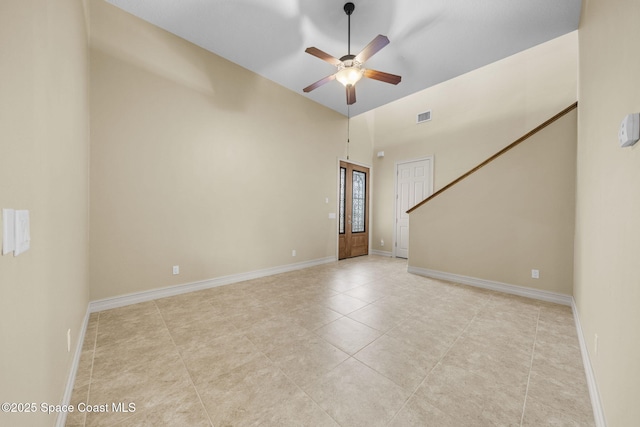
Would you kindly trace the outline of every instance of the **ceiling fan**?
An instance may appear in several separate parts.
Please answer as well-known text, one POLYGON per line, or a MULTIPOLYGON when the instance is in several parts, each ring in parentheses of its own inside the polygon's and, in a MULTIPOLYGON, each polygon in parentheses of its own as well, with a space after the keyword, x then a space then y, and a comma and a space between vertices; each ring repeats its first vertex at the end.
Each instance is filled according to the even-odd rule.
POLYGON ((376 36, 361 52, 356 55, 352 55, 350 49, 350 17, 356 7, 353 3, 349 2, 344 5, 344 10, 348 17, 348 54, 338 59, 314 47, 307 48, 305 52, 317 57, 337 67, 337 72, 322 79, 304 88, 303 91, 307 93, 335 79, 342 83, 346 88, 347 105, 351 105, 356 102, 355 87, 355 83, 360 80, 363 76, 369 78, 396 85, 401 81, 401 76, 396 75, 374 70, 363 68, 363 63, 389 43, 389 39, 383 35, 376 36))

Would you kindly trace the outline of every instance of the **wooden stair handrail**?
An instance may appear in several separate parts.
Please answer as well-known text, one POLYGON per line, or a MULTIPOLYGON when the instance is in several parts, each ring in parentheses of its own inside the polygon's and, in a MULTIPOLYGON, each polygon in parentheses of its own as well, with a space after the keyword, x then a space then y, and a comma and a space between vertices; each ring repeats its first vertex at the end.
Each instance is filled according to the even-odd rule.
POLYGON ((496 159, 521 143, 550 125, 570 112, 577 108, 578 103, 576 102, 571 105, 552 117, 535 128, 516 140, 475 167, 454 180, 432 194, 414 206, 405 213, 409 214, 429 201, 480 169, 496 159))

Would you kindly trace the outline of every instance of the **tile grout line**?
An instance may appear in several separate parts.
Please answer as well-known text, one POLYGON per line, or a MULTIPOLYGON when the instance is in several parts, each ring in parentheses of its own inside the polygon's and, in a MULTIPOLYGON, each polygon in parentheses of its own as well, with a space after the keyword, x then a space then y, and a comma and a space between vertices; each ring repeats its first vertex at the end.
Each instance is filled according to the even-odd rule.
MULTIPOLYGON (((347 296, 364 302, 366 305, 350 312, 346 314, 339 313, 325 304, 320 302, 323 299, 319 296, 314 296, 313 303, 309 303, 309 307, 317 307, 327 311, 327 313, 334 312, 338 314, 338 318, 325 323, 319 326, 314 328, 300 324, 299 325, 316 337, 322 342, 332 346, 345 353, 347 357, 335 365, 331 367, 330 372, 340 367, 351 359, 358 362, 384 377, 399 387, 404 388, 392 379, 357 358, 357 354, 378 341, 385 336, 390 337, 389 333, 401 324, 403 324, 412 318, 416 319, 429 320, 427 319, 423 319, 425 311, 419 310, 411 314, 411 316, 404 318, 394 326, 388 329, 386 325, 382 328, 376 328, 367 324, 368 318, 363 316, 364 322, 351 317, 354 313, 372 306, 376 306, 376 303, 389 296, 401 295, 405 291, 410 291, 417 286, 419 286, 419 283, 415 283, 410 286, 402 287, 393 286, 394 291, 393 294, 386 295, 373 301, 366 301, 357 296, 349 295, 346 293, 358 288, 358 286, 347 290, 343 292, 339 292, 332 288, 328 288, 334 295, 327 293, 326 298, 339 295, 347 296), (347 352, 333 343, 328 341, 325 337, 319 335, 318 330, 332 323, 345 318, 349 319, 352 321, 377 331, 380 335, 367 344, 353 352, 347 352), (380 330, 382 329, 387 331, 380 330)), ((467 323, 461 330, 457 336, 455 334, 455 328, 452 335, 447 334, 449 338, 454 338, 449 346, 444 347, 444 351, 440 357, 432 359, 427 366, 426 362, 423 366, 427 367, 433 363, 433 364, 429 370, 424 369, 425 374, 422 380, 420 380, 418 375, 416 380, 420 381, 418 385, 413 387, 407 387, 408 397, 404 400, 396 403, 401 404, 399 409, 394 414, 393 412, 388 424, 398 423, 399 422, 394 420, 400 420, 404 415, 413 414, 414 410, 421 411, 415 407, 415 403, 417 400, 417 392, 422 388, 428 387, 432 384, 432 380, 439 372, 435 372, 439 367, 441 371, 443 366, 449 366, 450 361, 446 364, 444 364, 444 360, 451 354, 458 352, 450 352, 458 343, 462 344, 466 341, 461 338, 466 334, 467 331, 472 331, 475 329, 470 327, 485 318, 484 315, 489 313, 492 310, 493 302, 499 303, 500 298, 499 297, 500 293, 495 294, 492 292, 487 295, 482 296, 479 300, 471 299, 467 307, 471 309, 462 318, 468 318, 467 323), (472 314, 474 315, 470 317, 466 317, 472 314), (483 316, 479 316, 482 312, 483 316), (412 402, 412 406, 408 404, 412 402)), ((292 370, 292 377, 288 376, 282 369, 287 369, 287 365, 283 364, 280 366, 273 361, 275 360, 279 360, 277 355, 274 354, 273 360, 257 347, 249 337, 244 333, 248 330, 248 326, 242 328, 232 323, 232 328, 238 332, 242 332, 242 336, 250 342, 255 347, 255 351, 262 355, 263 358, 271 363, 272 367, 276 369, 286 379, 296 386, 290 390, 294 390, 296 389, 309 399, 309 401, 314 403, 328 418, 326 421, 330 419, 339 425, 341 424, 326 411, 333 411, 334 407, 331 405, 327 405, 327 410, 323 409, 314 398, 305 391, 306 389, 313 393, 315 390, 312 386, 319 384, 324 384, 323 376, 321 375, 312 379, 309 383, 305 382, 308 375, 301 376, 300 385, 291 378, 296 378, 296 372, 292 370)), ((537 309, 537 313, 535 311, 530 314, 536 314, 536 327, 534 331, 533 343, 530 342, 531 355, 529 367, 528 378, 526 385, 524 399, 522 403, 522 408, 520 426, 524 425, 525 412, 529 407, 528 411, 531 413, 533 406, 529 405, 527 406, 528 396, 528 392, 530 389, 530 380, 533 379, 533 373, 532 368, 536 361, 535 357, 537 348, 537 334, 541 332, 539 328, 541 319, 542 321, 545 313, 538 305, 537 309)), ((93 351, 90 356, 89 377, 89 385, 86 394, 86 398, 90 399, 91 395, 97 390, 95 386, 101 383, 93 381, 93 372, 95 364, 96 351, 99 340, 98 331, 104 329, 105 325, 110 324, 108 316, 101 318, 98 312, 98 316, 95 320, 95 332, 93 338, 93 351)), ((207 389, 200 386, 200 390, 195 386, 194 379, 192 375, 187 368, 186 361, 176 343, 174 336, 176 332, 172 334, 170 331, 169 336, 175 349, 177 350, 184 368, 186 369, 189 376, 190 382, 196 393, 204 410, 210 424, 213 425, 211 418, 206 408, 200 395, 201 391, 205 398, 207 389)), ((259 300, 261 293, 255 293, 250 290, 251 288, 239 288, 241 294, 248 297, 250 296, 259 300)), ((154 302, 156 310, 159 314, 165 328, 165 330, 169 331, 168 325, 164 316, 164 312, 160 309, 160 305, 154 302)), ((292 294, 288 287, 286 288, 282 288, 285 292, 282 294, 289 297, 290 293, 292 297, 301 298, 305 298, 305 294, 292 294)), ((287 315, 291 311, 286 304, 275 303, 273 306, 278 308, 278 310, 286 311, 287 315)), ((408 304, 411 303, 414 296, 413 294, 406 294, 404 300, 406 300, 408 304)), ((445 414, 456 420, 457 413, 443 412, 445 414)), ((293 354, 297 352, 297 346, 286 353, 289 354, 293 354)), ((85 413, 82 425, 87 425, 87 417, 85 413)), ((265 307, 271 307, 271 298, 269 303, 264 302, 260 305, 265 304, 265 307)), ((456 292, 448 294, 452 297, 458 297, 456 292)), ((259 340, 255 342, 261 342, 259 335, 256 335, 254 339, 259 340)), ((207 300, 208 305, 213 306, 213 301, 207 300)), ((318 286, 326 286, 326 283, 317 283, 318 286)), ((171 312, 166 311, 171 320, 171 312)), ((424 296, 421 294, 415 294, 415 297, 424 296)), ((457 321, 457 330, 461 326, 457 321)), ((184 353, 185 358, 189 353, 184 353)), ((263 351, 269 351, 266 347, 263 351)), ((439 406, 434 408, 440 410, 439 406)), ((515 402, 517 408, 517 399, 515 402)), ((374 284, 375 281, 369 282, 374 284)), ((359 286, 367 286, 363 284, 359 286)), ((291 289, 295 289, 294 285, 291 289)), ((301 394, 299 398, 303 398, 301 394)), ((322 413, 318 412, 318 416, 322 413)), ((544 321, 542 325, 544 328, 544 321)), ((427 402, 431 403, 429 399, 427 402)), ((294 311, 298 310, 297 307, 294 311)), ((533 385, 535 386, 535 380, 533 385)), ((526 365, 524 367, 526 370, 526 365)), ((517 423, 514 419, 513 421, 517 423)))
MULTIPOLYGON (((91 377, 88 396, 89 400, 90 396, 91 383, 93 383, 93 371, 96 349, 97 349, 99 321, 102 312, 99 312, 98 323, 96 326, 96 333, 93 356, 92 361, 91 373, 91 377)), ((117 423, 122 423, 126 421, 135 416, 134 412, 129 413, 131 414, 127 416, 121 420, 117 421, 117 423)), ((86 414, 90 412, 86 410, 85 415, 85 427, 86 425, 86 419, 87 415, 86 414)), ((118 308, 114 309, 117 310, 118 308)), ((154 304, 155 306, 155 301, 154 304)), ((88 401, 87 404, 89 403, 88 401)))
MULTIPOLYGON (((469 321, 465 327, 443 354, 435 365, 428 372, 425 377, 410 395, 405 401, 398 411, 394 415, 387 425, 391 424, 399 413, 405 408, 407 404, 413 397, 419 388, 424 384, 427 379, 436 368, 441 365, 442 361, 453 347, 459 340, 476 318, 479 311, 480 311, 479 309, 469 321)), ((436 407, 438 409, 450 416, 452 414, 449 414, 436 407)), ((485 305, 489 302, 486 300, 485 305)))
MULTIPOLYGON (((135 413, 131 411, 130 415, 127 416, 121 420, 117 421, 116 424, 121 424, 135 417, 135 413)), ((163 322, 164 327, 166 328, 166 324, 165 324, 161 314, 157 305, 153 299, 153 304, 158 314, 163 322)), ((140 412, 144 413, 147 412, 148 414, 149 410, 148 409, 144 409, 140 412)), ((138 410, 137 407, 135 412, 139 411, 138 410)), ((169 332, 168 329, 167 332, 169 332)))
MULTIPOLYGON (((261 350, 256 345, 247 335, 243 333, 243 337, 249 341, 257 350, 262 356, 271 362, 273 366, 303 393, 325 414, 338 425, 341 424, 335 419, 308 393, 295 381, 286 374, 276 363, 276 362, 261 350)), ((334 344, 330 342, 316 332, 319 329, 325 326, 343 318, 348 318, 348 316, 332 309, 324 305, 314 304, 315 306, 328 309, 335 312, 341 316, 313 330, 301 325, 298 325, 305 329, 311 334, 328 344, 345 353, 348 357, 329 370, 330 373, 350 359, 353 359, 353 355, 338 347, 334 344)), ((311 383, 313 383, 320 379, 318 378, 311 383)), ((341 293, 337 293, 336 295, 342 295, 341 293)))
MULTIPOLYGON (((382 334, 371 342, 360 349, 351 356, 352 358, 368 367, 377 373, 386 378, 393 383, 399 387, 403 389, 405 388, 383 373, 379 371, 365 362, 357 358, 356 355, 370 346, 383 337, 387 337, 391 339, 395 339, 392 336, 388 335, 389 332, 407 321, 409 319, 403 319, 400 323, 396 325, 384 332, 363 323, 359 322, 365 325, 377 330, 381 332, 382 334)), ((413 345, 409 343, 407 344, 416 349, 418 348, 413 345)), ((395 418, 395 413, 394 416, 390 422, 395 418)), ((358 322, 356 319, 351 319, 357 322, 358 322)), ((414 393, 412 391, 411 395, 414 393)))
MULTIPOLYGON (((308 331, 328 344, 334 347, 348 355, 346 359, 334 366, 329 372, 334 370, 349 360, 352 359, 360 363, 386 378, 394 384, 401 388, 402 387, 386 376, 355 357, 356 354, 376 341, 387 334, 388 331, 386 332, 381 331, 355 319, 348 316, 350 314, 373 305, 375 301, 371 302, 365 301, 357 297, 354 297, 345 293, 364 285, 359 285, 344 292, 340 292, 335 295, 345 295, 367 303, 366 305, 346 314, 335 311, 342 316, 313 330, 306 328, 308 331), (318 334, 316 331, 321 328, 327 325, 335 322, 343 318, 347 318, 381 333, 381 335, 376 338, 371 342, 351 354, 343 349, 330 342, 324 337, 318 334)), ((273 363, 286 378, 290 381, 323 411, 330 418, 339 425, 341 424, 331 416, 327 411, 322 408, 318 402, 310 395, 296 382, 292 379, 273 362, 274 361, 261 351, 260 352, 273 363)), ((322 305, 321 307, 334 311, 332 308, 322 305)), ((375 300, 377 301, 387 296, 375 300)), ((316 379, 314 382, 318 381, 320 379, 316 379)), ((245 337, 251 341, 246 335, 245 337)), ((395 418, 395 413, 392 419, 395 418)), ((401 323, 407 320, 405 319, 401 323)))
MULTIPOLYGON (((155 301, 153 301, 156 308, 159 314, 163 324, 168 333, 170 338, 186 372, 189 378, 191 384, 197 396, 202 408, 208 419, 211 426, 214 426, 211 417, 206 408, 203 402, 199 392, 188 369, 180 351, 177 346, 171 333, 167 325, 164 317, 160 308, 155 301)), ((206 302, 211 305, 208 301, 206 302)))
MULTIPOLYGON (((273 366, 293 384, 294 384, 296 388, 306 395, 312 402, 332 420, 338 425, 340 425, 338 421, 333 418, 326 410, 322 408, 318 402, 310 395, 295 381, 286 374, 272 359, 255 345, 255 344, 250 338, 243 334, 243 335, 258 351, 264 357, 271 362, 273 366)), ((329 372, 333 371, 335 369, 351 358, 354 357, 349 354, 345 352, 348 356, 350 356, 332 368, 329 372)), ((320 336, 313 331, 306 328, 304 328, 308 331, 319 338, 328 343, 323 337, 320 336)), ((316 383, 317 379, 312 382, 312 383, 316 383)), ((344 351, 336 347, 339 350, 344 352, 344 351)), ((330 345, 334 344, 329 343, 330 345)))
POLYGON ((533 364, 534 359, 537 340, 538 326, 539 328, 540 313, 541 309, 538 306, 538 313, 536 321, 536 329, 534 335, 533 345, 532 347, 531 358, 528 377, 527 382, 524 399, 520 423, 520 427, 522 427, 524 420, 525 411, 529 388, 531 375, 533 364))

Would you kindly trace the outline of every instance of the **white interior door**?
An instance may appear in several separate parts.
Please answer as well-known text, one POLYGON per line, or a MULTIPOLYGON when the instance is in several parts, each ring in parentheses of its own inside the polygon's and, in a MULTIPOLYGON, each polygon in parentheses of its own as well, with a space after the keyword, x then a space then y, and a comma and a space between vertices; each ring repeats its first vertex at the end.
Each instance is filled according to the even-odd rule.
POLYGON ((395 257, 408 258, 409 246, 409 215, 405 212, 429 196, 432 192, 432 180, 433 158, 397 163, 396 209, 395 220, 396 224, 395 237, 395 257))

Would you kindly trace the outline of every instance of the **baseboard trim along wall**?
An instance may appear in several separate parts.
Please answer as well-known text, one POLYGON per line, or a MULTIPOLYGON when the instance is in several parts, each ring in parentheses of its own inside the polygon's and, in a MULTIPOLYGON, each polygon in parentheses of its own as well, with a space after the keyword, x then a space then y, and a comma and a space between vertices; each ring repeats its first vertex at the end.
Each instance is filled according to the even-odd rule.
POLYGON ((581 351, 582 358, 586 376, 594 417, 596 427, 606 427, 606 423, 595 376, 590 360, 590 358, 580 319, 580 318, 575 301, 572 297, 572 303, 571 305, 573 313, 581 351))
MULTIPOLYGON (((82 351, 90 314, 89 308, 88 307, 80 329, 74 355, 70 369, 62 401, 62 405, 69 405, 71 401, 74 385, 82 351)), ((57 416, 55 426, 58 427, 65 427, 67 416, 67 411, 60 411, 57 416)))
POLYGON ((111 309, 153 300, 201 290, 235 283, 306 268, 336 261, 336 257, 327 257, 314 260, 274 267, 242 273, 224 276, 206 280, 156 289, 109 298, 90 302, 89 307, 90 313, 111 309))
MULTIPOLYGON (((152 290, 111 298, 90 302, 82 325, 76 346, 73 360, 62 401, 63 405, 70 404, 77 371, 79 364, 89 319, 91 313, 157 299, 210 288, 301 269, 336 261, 336 257, 328 257, 319 259, 232 275, 201 281, 152 290)), ((530 298, 571 306, 573 313, 578 337, 594 415, 596 427, 606 427, 604 415, 596 382, 574 298, 571 296, 476 278, 410 266, 408 272, 426 277, 458 283, 530 298)), ((66 424, 66 412, 59 412, 55 426, 62 427, 66 424)), ((371 255, 391 256, 391 254, 383 251, 371 251, 371 255)))
POLYGON ((410 266, 408 272, 422 276, 477 287, 559 304, 571 306, 581 351, 582 358, 594 415, 594 419, 596 427, 606 427, 606 423, 597 385, 591 363, 575 301, 572 296, 508 284, 482 279, 410 266))
POLYGON ((515 295, 564 305, 571 306, 573 300, 572 296, 541 290, 493 281, 433 270, 409 266, 408 272, 426 277, 458 283, 515 295))
POLYGON ((392 252, 388 251, 376 250, 370 250, 370 254, 373 255, 381 256, 386 257, 392 257, 392 252))
MULTIPOLYGON (((70 404, 77 371, 79 364, 89 319, 91 313, 153 300, 186 293, 225 285, 306 268, 337 261, 336 257, 327 257, 314 260, 263 269, 239 274, 229 275, 207 280, 173 286, 136 293, 90 302, 80 332, 62 401, 62 405, 70 404)), ((56 427, 61 427, 65 425, 67 416, 66 412, 60 412, 56 420, 56 427)))

